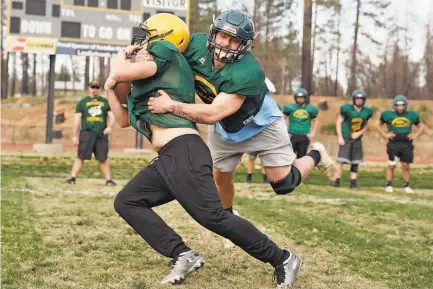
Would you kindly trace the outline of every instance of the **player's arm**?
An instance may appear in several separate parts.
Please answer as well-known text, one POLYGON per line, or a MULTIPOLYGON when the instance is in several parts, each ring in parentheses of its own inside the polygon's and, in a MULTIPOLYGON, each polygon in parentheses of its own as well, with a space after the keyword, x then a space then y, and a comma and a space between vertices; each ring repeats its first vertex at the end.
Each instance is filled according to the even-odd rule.
POLYGON ((107 135, 111 133, 113 128, 114 124, 116 121, 115 117, 112 111, 111 110, 107 112, 107 126, 104 131, 104 135, 107 135))
POLYGON ((124 49, 120 50, 116 56, 114 63, 113 70, 111 74, 112 78, 118 82, 125 82, 142 79, 148 78, 154 75, 157 71, 157 64, 153 61, 129 62, 128 60, 133 52, 139 50, 141 47, 134 45, 130 45, 124 49))
POLYGON ((357 139, 361 136, 364 135, 364 134, 368 128, 368 123, 366 123, 362 129, 356 132, 352 133, 352 137, 353 139, 357 139))
POLYGON ((396 135, 392 132, 386 132, 383 128, 384 123, 385 125, 385 121, 381 116, 376 123, 376 129, 384 138, 389 139, 391 139, 396 135))
POLYGON ((226 117, 235 113, 240 108, 246 98, 240 95, 221 92, 217 95, 211 104, 192 104, 179 102, 172 100, 168 94, 161 90, 159 90, 160 96, 156 98, 152 97, 149 100, 148 104, 149 110, 153 113, 164 113, 169 112, 197 123, 208 124, 215 124, 226 117))
POLYGON ((416 125, 415 125, 417 128, 417 132, 413 134, 409 134, 408 137, 409 140, 413 140, 417 138, 424 132, 425 126, 422 122, 420 122, 416 125))
POLYGON ((107 79, 104 86, 106 96, 109 102, 112 114, 122 128, 124 128, 130 126, 129 119, 128 111, 121 105, 119 101, 115 91, 114 90, 115 84, 116 86, 116 82, 111 76, 107 78, 107 79))
POLYGON ((316 134, 319 122, 317 118, 313 118, 315 119, 312 119, 312 127, 310 135, 309 133, 311 139, 312 138, 316 135, 316 134))
POLYGON ((343 116, 341 115, 339 115, 336 121, 336 130, 338 138, 338 142, 340 145, 344 145, 345 143, 342 133, 342 124, 344 120, 343 116))
POLYGON ((73 131, 73 135, 72 139, 74 144, 78 144, 78 138, 81 124, 82 114, 81 112, 75 112, 74 116, 73 131))

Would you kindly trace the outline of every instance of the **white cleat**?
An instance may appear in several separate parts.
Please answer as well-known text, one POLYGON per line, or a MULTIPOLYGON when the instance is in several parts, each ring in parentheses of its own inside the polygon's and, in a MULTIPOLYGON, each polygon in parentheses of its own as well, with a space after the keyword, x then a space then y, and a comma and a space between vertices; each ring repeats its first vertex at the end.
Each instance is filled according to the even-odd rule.
MULTIPOLYGON (((224 247, 225 249, 229 249, 236 248, 236 245, 233 243, 228 239, 224 239, 224 247)), ((233 209, 233 214, 237 216, 240 216, 239 212, 233 209)))
POLYGON ((408 186, 409 187, 404 187, 404 191, 405 193, 414 194, 415 192, 413 189, 408 186))
POLYGON ((390 193, 394 192, 393 191, 393 187, 391 186, 386 186, 385 191, 385 192, 390 193))
POLYGON ((204 262, 202 257, 196 252, 191 250, 187 252, 181 253, 176 259, 172 261, 172 267, 170 273, 160 282, 163 284, 168 284, 177 285, 182 283, 186 278, 190 274, 198 270, 204 266, 204 262))
POLYGON ((335 181, 335 175, 336 171, 335 164, 333 160, 326 150, 326 149, 322 143, 316 142, 311 144, 310 143, 309 150, 307 151, 315 150, 319 152, 321 157, 320 161, 317 166, 317 167, 321 172, 324 175, 331 181, 335 181))

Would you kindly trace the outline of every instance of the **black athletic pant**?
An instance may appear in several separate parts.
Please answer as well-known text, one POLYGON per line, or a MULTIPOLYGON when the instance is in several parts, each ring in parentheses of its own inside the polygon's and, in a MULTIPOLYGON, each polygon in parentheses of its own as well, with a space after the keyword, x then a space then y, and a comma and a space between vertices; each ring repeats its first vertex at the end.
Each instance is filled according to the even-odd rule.
POLYGON ((212 159, 208 148, 199 135, 191 135, 177 137, 160 149, 158 158, 134 177, 119 193, 116 198, 114 204, 115 209, 119 214, 151 247, 164 256, 174 258, 179 254, 189 250, 179 235, 162 220, 151 208, 164 204, 176 199, 189 214, 200 224, 206 228, 230 240, 252 256, 264 262, 268 262, 275 266, 283 262, 286 254, 272 241, 249 222, 224 210, 221 203, 213 177, 212 159))
POLYGON ((291 141, 293 149, 293 150, 297 155, 297 159, 301 158, 307 154, 308 147, 310 143, 310 141, 307 136, 308 135, 300 135, 292 134, 291 137, 291 141))

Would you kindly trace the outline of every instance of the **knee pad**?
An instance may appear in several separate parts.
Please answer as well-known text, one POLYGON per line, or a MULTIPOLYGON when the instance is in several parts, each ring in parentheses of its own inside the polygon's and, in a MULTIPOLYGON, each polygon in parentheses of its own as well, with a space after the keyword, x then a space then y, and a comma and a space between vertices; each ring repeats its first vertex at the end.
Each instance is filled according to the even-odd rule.
POLYGON ((299 171, 296 167, 292 165, 290 173, 287 176, 280 180, 275 182, 270 182, 271 185, 276 194, 281 195, 285 195, 292 192, 301 182, 302 179, 299 171))
POLYGON ((352 164, 350 170, 350 172, 357 173, 358 172, 358 168, 359 164, 352 164))

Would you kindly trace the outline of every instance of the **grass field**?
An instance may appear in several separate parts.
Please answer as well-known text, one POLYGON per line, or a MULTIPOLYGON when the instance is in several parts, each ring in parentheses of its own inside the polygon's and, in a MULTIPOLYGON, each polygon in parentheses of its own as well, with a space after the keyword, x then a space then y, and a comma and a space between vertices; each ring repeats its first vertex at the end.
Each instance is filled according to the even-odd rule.
MULTIPOLYGON (((159 256, 137 235, 131 234, 129 228, 113 209, 113 197, 127 181, 151 160, 147 156, 135 157, 116 156, 111 159, 113 176, 120 186, 116 188, 102 186, 104 181, 95 162, 86 163, 76 185, 65 185, 74 157, 67 154, 53 157, 30 154, 3 154, 1 171, 2 202, 1 206, 2 260, 2 288, 171 288, 158 284, 168 271, 167 258, 159 256)), ((362 166, 359 191, 348 190, 347 174, 342 188, 334 189, 316 172, 290 196, 276 196, 268 186, 259 184, 260 173, 255 174, 254 184, 236 183, 235 208, 279 244, 291 248, 303 258, 304 265, 295 288, 433 288, 433 167, 418 168, 413 170, 412 184, 417 193, 413 195, 403 194, 402 180, 394 180, 395 192, 391 194, 384 193, 384 167, 370 167, 362 166)), ((180 288, 273 288, 271 266, 254 260, 239 249, 224 249, 222 238, 202 228, 190 218, 175 201, 155 209, 161 216, 182 235, 187 244, 204 255, 206 265, 202 270, 192 275, 180 288)), ((236 178, 241 183, 245 177, 245 165, 240 165, 236 178)))

